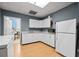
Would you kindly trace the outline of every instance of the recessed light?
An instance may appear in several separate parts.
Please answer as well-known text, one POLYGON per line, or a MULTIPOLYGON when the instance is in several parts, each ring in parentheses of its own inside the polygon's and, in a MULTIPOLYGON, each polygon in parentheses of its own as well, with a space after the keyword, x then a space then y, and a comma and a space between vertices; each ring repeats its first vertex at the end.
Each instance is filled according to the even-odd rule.
POLYGON ((52 0, 27 0, 27 2, 31 3, 39 7, 43 8, 50 2, 52 2, 52 0))

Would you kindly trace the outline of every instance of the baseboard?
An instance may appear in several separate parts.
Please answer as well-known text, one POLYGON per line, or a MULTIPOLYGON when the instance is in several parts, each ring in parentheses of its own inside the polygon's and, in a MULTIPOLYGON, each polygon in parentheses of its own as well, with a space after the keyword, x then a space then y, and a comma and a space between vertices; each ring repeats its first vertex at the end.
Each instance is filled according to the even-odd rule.
POLYGON ((40 42, 50 47, 55 49, 56 48, 48 44, 41 41, 37 41, 35 42, 34 42, 22 44, 20 45, 27 45, 36 43, 40 42))
POLYGON ((57 53, 63 57, 67 57, 62 54, 56 51, 56 53, 57 53))
POLYGON ((50 47, 55 49, 56 48, 44 42, 40 41, 42 43, 50 47))
POLYGON ((41 41, 35 41, 37 42, 33 42, 22 44, 21 42, 21 45, 27 45, 37 43, 41 41))

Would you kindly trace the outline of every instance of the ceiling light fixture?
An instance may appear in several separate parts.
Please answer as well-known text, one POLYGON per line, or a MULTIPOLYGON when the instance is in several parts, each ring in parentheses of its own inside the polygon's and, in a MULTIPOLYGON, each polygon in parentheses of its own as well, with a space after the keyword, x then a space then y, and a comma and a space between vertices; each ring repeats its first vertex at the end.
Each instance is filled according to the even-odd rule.
POLYGON ((52 0, 26 0, 26 1, 35 5, 39 7, 43 8, 50 2, 52 2, 52 0))

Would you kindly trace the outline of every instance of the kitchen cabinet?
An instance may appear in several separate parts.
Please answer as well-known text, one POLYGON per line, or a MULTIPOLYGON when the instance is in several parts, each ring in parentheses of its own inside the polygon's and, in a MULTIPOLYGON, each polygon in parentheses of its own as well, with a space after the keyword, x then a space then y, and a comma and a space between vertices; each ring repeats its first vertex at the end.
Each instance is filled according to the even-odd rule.
POLYGON ((50 22, 51 20, 49 16, 48 18, 41 20, 29 19, 29 28, 50 28, 50 22))
POLYGON ((29 22, 29 27, 34 28, 35 27, 36 29, 38 25, 38 21, 33 19, 30 19, 29 22), (36 26, 36 24, 37 24, 37 25, 36 26))
POLYGON ((47 18, 48 19, 45 19, 43 23, 44 23, 43 25, 46 29, 46 27, 49 28, 51 27, 51 20, 47 18))
POLYGON ((30 43, 38 41, 37 40, 37 39, 34 35, 30 34, 22 34, 22 44, 30 43))
POLYGON ((22 44, 25 44, 38 41, 41 41, 50 45, 54 47, 54 34, 46 33, 27 33, 29 34, 22 33, 22 44))

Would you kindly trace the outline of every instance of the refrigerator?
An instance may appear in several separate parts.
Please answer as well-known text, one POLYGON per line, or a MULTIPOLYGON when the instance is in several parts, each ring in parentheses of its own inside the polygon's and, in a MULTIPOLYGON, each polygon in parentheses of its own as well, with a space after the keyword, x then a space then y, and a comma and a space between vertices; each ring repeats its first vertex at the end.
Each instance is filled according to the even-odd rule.
POLYGON ((56 22, 56 49, 57 53, 59 53, 63 55, 63 56, 70 57, 75 57, 77 54, 77 41, 76 30, 77 32, 76 26, 77 24, 76 19, 70 19, 68 20, 56 22))

